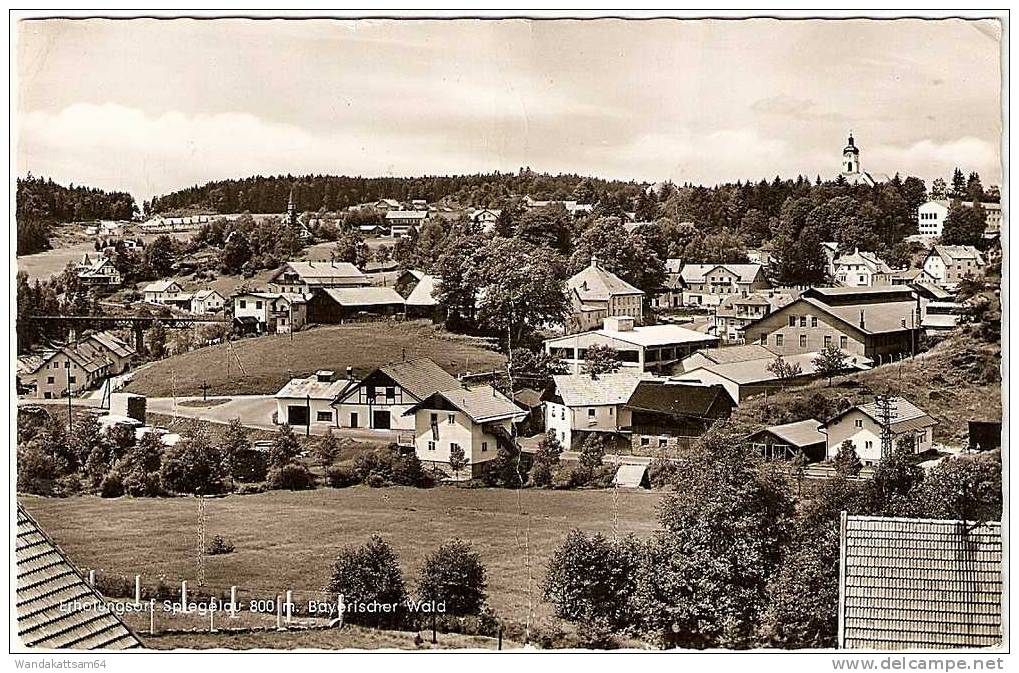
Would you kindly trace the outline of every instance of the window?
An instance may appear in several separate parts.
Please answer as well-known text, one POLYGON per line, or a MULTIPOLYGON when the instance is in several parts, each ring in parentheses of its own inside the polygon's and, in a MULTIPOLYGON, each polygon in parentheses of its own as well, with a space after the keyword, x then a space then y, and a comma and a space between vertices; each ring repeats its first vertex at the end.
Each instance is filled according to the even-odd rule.
POLYGON ((799 347, 802 348, 806 348, 807 346, 807 335, 803 334, 799 334, 799 347))
POLYGON ((831 347, 832 345, 832 337, 829 335, 825 335, 824 338, 824 344, 825 348, 831 347))
POLYGON ((486 441, 482 441, 481 446, 481 451, 482 453, 487 452, 488 448, 488 442, 486 441))
POLYGON ((659 438, 658 441, 658 447, 661 448, 665 448, 667 445, 667 439, 665 438, 659 438))
POLYGON ((863 420, 861 419, 856 419, 855 422, 855 427, 858 428, 862 428, 863 426, 863 420))
POLYGON ((807 323, 807 317, 805 316, 800 316, 799 325, 801 327, 806 327, 807 323))
POLYGON ((70 375, 68 378, 69 383, 76 383, 76 378, 74 375, 70 375))
POLYGON ((818 321, 816 316, 812 316, 811 319, 811 327, 815 329, 818 325, 818 321))
POLYGON ((640 440, 640 445, 642 446, 646 446, 650 445, 650 438, 648 437, 641 437, 640 440))
POLYGON ((262 309, 262 306, 263 302, 261 301, 256 301, 255 308, 258 309, 262 309))
POLYGON ((69 361, 65 361, 64 364, 64 368, 66 369, 70 368, 70 363, 69 361))
POLYGON ((245 309, 246 307, 246 301, 244 300, 240 300, 239 302, 239 306, 241 309, 245 309))
POLYGON ((332 421, 332 412, 328 411, 316 411, 316 421, 332 421))
POLYGON ((794 316, 789 316, 789 326, 791 327, 795 327, 796 325, 796 317, 794 316))
POLYGON ((450 452, 451 454, 456 451, 460 450, 460 445, 457 443, 453 443, 451 442, 449 446, 450 452))
POLYGON ((780 334, 776 334, 775 339, 775 345, 779 347, 783 346, 784 344, 784 335, 780 334))
POLYGON ((866 449, 870 449, 873 448, 873 443, 871 440, 867 440, 866 442, 865 440, 865 447, 866 449))
POLYGON ((609 407, 608 410, 608 414, 609 416, 613 416, 614 414, 614 407, 609 407))
POLYGON ((47 382, 48 384, 52 384, 55 382, 55 378, 52 376, 48 376, 47 378, 47 382))
POLYGON ((593 408, 589 408, 587 414, 589 418, 594 418, 596 414, 596 410, 593 408))
POLYGON ((395 388, 396 387, 390 386, 385 388, 386 398, 390 399, 394 399, 396 395, 395 388))
POLYGON ((840 336, 840 348, 842 349, 846 349, 848 345, 848 340, 847 336, 840 336))
POLYGON ((438 425, 438 414, 434 413, 433 413, 431 414, 430 415, 430 426, 434 426, 438 425))
POLYGON ((452 413, 447 415, 447 423, 450 424, 454 424, 455 422, 455 414, 452 413))
POLYGON ((427 449, 430 451, 434 451, 436 447, 436 443, 433 441, 428 441, 427 444, 427 449))

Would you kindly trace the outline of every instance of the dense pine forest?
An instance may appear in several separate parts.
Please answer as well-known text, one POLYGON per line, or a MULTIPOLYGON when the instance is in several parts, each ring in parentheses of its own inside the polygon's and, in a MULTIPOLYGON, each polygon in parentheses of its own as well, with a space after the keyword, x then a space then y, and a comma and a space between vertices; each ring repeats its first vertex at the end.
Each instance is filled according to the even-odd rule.
POLYGON ((62 222, 108 219, 131 219, 138 209, 132 196, 125 192, 108 192, 95 188, 71 184, 66 187, 48 178, 29 176, 17 179, 16 216, 18 231, 17 254, 22 255, 41 251, 49 248, 49 225, 62 222))
POLYGON ((286 208, 291 188, 299 211, 341 210, 353 205, 389 198, 401 201, 423 199, 433 203, 448 199, 463 207, 496 207, 512 195, 528 195, 537 199, 596 199, 605 192, 615 192, 626 189, 634 193, 640 190, 637 183, 605 180, 570 174, 553 175, 522 169, 517 173, 498 173, 450 176, 396 177, 358 177, 319 175, 294 176, 290 175, 260 176, 211 182, 179 190, 153 199, 145 204, 146 213, 162 213, 187 210, 200 210, 222 213, 245 212, 260 213, 281 212, 286 208), (585 186, 582 193, 574 194, 580 184, 585 186))

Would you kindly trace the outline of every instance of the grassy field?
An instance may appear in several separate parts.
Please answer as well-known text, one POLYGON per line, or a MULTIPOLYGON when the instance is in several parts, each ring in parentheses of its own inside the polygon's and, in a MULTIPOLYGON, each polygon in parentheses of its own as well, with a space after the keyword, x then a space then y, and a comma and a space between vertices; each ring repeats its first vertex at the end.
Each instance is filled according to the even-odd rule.
POLYGON ((830 398, 845 398, 854 403, 872 402, 876 394, 888 392, 907 399, 926 411, 939 422, 933 434, 935 441, 959 444, 968 432, 967 420, 996 420, 1002 418, 1001 385, 994 372, 1000 365, 1000 345, 979 343, 969 336, 960 334, 949 338, 917 357, 856 374, 836 378, 832 387, 821 381, 772 395, 767 399, 757 397, 740 407, 736 415, 737 420, 768 422, 772 410, 818 395, 830 398))
POLYGON ((503 356, 479 346, 475 340, 450 334, 426 321, 394 322, 380 322, 318 327, 288 335, 275 335, 244 339, 233 342, 204 348, 157 362, 137 373, 127 390, 154 396, 171 396, 171 381, 175 381, 176 395, 201 395, 202 380, 209 382, 209 395, 260 394, 274 393, 291 377, 310 375, 316 370, 331 369, 342 375, 348 366, 353 367, 355 375, 362 376, 379 366, 405 358, 429 357, 449 372, 457 374, 467 371, 485 371, 502 365, 503 356))
MULTIPOLYGON (((538 619, 550 616, 549 606, 541 600, 539 587, 549 555, 573 527, 589 531, 648 534, 656 528, 655 510, 661 494, 645 492, 511 490, 444 487, 426 490, 398 487, 378 489, 355 487, 342 490, 323 488, 310 492, 278 492, 214 499, 207 503, 206 539, 221 535, 236 546, 234 554, 206 557, 207 585, 224 590, 233 585, 270 594, 288 589, 316 591, 327 585, 333 559, 344 546, 361 544, 377 532, 394 546, 411 590, 423 558, 442 542, 457 535, 472 541, 487 566, 490 602, 500 618, 523 623, 529 614, 538 619)), ((61 499, 21 496, 21 502, 78 565, 125 577, 140 573, 148 584, 162 579, 171 587, 186 579, 193 584, 196 576, 197 505, 191 498, 151 499, 76 497, 61 499)))

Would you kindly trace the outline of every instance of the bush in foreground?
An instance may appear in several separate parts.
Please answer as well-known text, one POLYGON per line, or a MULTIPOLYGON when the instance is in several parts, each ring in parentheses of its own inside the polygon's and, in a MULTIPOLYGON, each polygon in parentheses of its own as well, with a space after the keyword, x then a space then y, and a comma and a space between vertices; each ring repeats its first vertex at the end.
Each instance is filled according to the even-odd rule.
POLYGON ((420 598, 426 601, 444 602, 447 614, 468 615, 478 614, 484 605, 486 597, 486 571, 479 556, 470 543, 460 539, 453 539, 444 543, 425 559, 420 572, 418 587, 420 598))
POLYGON ((392 612, 356 612, 349 615, 351 622, 373 626, 397 626, 405 619, 407 594, 397 555, 389 544, 376 534, 362 547, 346 547, 337 557, 328 587, 330 594, 342 594, 345 602, 391 604, 396 606, 392 612))
POLYGON ((267 487, 271 490, 289 490, 294 491, 315 489, 315 477, 303 463, 292 462, 272 469, 268 473, 266 481, 267 487))

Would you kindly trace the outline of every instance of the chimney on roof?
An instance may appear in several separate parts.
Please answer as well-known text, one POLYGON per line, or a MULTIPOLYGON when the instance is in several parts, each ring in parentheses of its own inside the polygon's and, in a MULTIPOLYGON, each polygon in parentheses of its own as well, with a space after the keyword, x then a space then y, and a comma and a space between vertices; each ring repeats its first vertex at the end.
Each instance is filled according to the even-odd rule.
POLYGON ((322 382, 332 382, 334 379, 334 372, 331 370, 318 370, 315 375, 317 381, 322 382))
POLYGON ((346 378, 349 380, 353 380, 353 370, 351 366, 347 366, 346 369, 346 378))
POLYGON ((865 329, 865 310, 861 309, 860 311, 860 315, 859 326, 861 329, 865 329))
POLYGON ((598 268, 598 259, 596 254, 592 254, 590 264, 591 268, 598 268))

